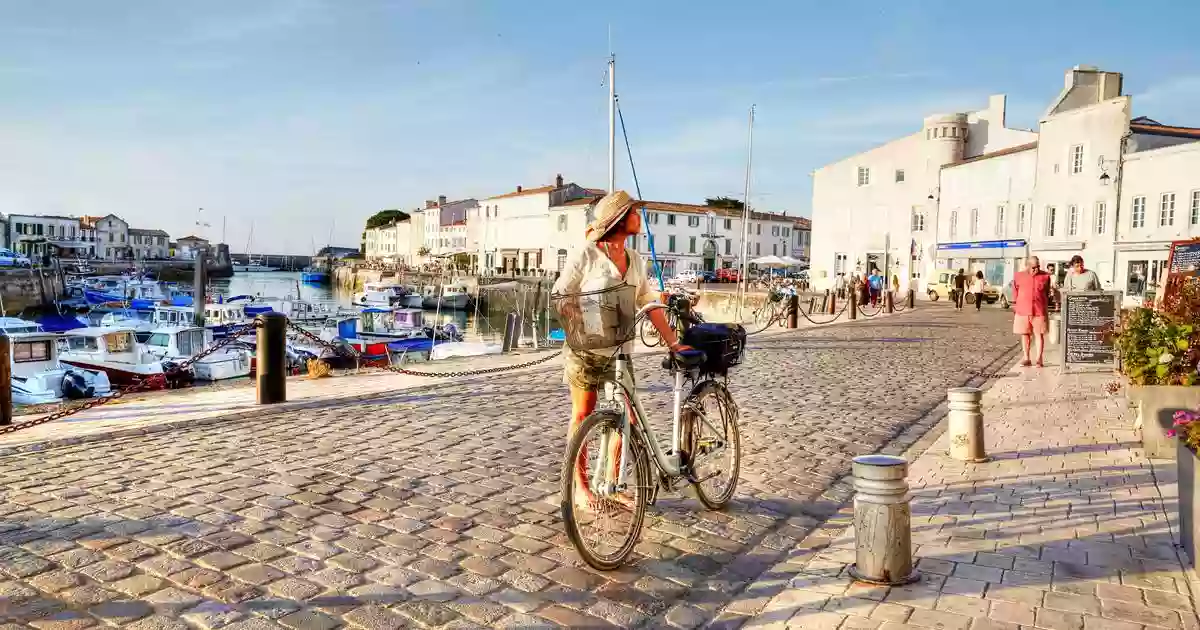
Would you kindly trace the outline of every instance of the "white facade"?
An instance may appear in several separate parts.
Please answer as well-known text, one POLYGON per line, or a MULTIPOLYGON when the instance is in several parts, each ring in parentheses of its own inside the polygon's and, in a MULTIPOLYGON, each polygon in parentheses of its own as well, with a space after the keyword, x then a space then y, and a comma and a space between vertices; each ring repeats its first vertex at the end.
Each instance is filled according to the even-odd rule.
POLYGON ((201 251, 209 247, 209 242, 205 239, 195 236, 186 236, 181 238, 177 239, 174 257, 178 259, 187 260, 195 260, 201 251))
POLYGON ((922 267, 934 264, 936 238, 932 228, 937 218, 939 178, 942 166, 1036 140, 1034 132, 1005 128, 1005 96, 991 96, 987 108, 976 112, 940 114, 925 118, 921 130, 865 152, 818 169, 813 175, 813 211, 814 235, 811 258, 814 281, 827 281, 838 273, 865 272, 874 266, 899 276, 903 289, 911 276, 920 277, 922 267))
MULTIPOLYGON (((841 250, 850 250, 850 259, 866 245, 874 247, 871 227, 860 237, 860 227, 879 214, 878 207, 889 209, 913 203, 911 226, 921 260, 913 267, 918 274, 939 268, 983 270, 991 282, 1008 282, 1026 255, 1038 255, 1044 267, 1061 274, 1070 258, 1079 253, 1107 289, 1122 290, 1135 300, 1153 292, 1161 280, 1172 241, 1200 238, 1200 129, 1164 125, 1145 118, 1132 118, 1133 98, 1122 94, 1122 75, 1079 65, 1066 72, 1063 89, 1040 119, 1038 134, 1005 130, 996 136, 1001 144, 1017 141, 1024 143, 1001 147, 989 139, 982 154, 972 155, 972 142, 979 134, 968 125, 964 154, 941 163, 925 204, 899 185, 889 191, 855 195, 844 182, 851 164, 886 163, 885 157, 912 150, 912 136, 889 143, 883 155, 877 148, 821 170, 814 184, 814 217, 818 229, 814 265, 836 266, 841 250), (838 206, 852 210, 838 218, 838 206)), ((884 219, 892 231, 898 229, 893 220, 884 219)), ((926 140, 931 139, 927 119, 926 140)))
POLYGON ((133 252, 134 258, 138 260, 159 259, 165 259, 169 257, 169 235, 164 231, 132 228, 128 230, 130 246, 133 252))
POLYGON ((132 255, 128 240, 128 223, 116 215, 111 214, 103 217, 81 217, 80 221, 86 237, 95 243, 95 256, 107 260, 115 260, 127 258, 132 255))
POLYGON ((54 255, 62 251, 65 256, 77 252, 87 256, 91 244, 86 241, 78 218, 57 216, 23 215, 14 214, 7 217, 8 243, 10 248, 31 258, 43 256, 48 253, 54 255))
MULTIPOLYGON (((365 238, 366 248, 365 255, 368 260, 383 260, 400 264, 414 264, 414 253, 411 220, 402 220, 365 230, 365 238)), ((418 238, 419 243, 424 241, 418 238)))

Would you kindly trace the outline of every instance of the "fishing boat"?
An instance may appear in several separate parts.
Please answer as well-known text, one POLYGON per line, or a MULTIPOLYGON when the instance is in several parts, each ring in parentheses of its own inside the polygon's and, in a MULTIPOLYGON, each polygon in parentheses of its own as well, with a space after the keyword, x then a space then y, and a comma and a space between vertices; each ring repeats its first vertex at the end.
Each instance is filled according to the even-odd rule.
MULTIPOLYGON (((141 346, 146 353, 164 361, 180 362, 190 359, 213 344, 212 330, 195 326, 168 326, 153 330, 147 340, 141 346)), ((215 381, 241 377, 249 375, 251 368, 251 352, 244 347, 234 347, 230 346, 217 351, 191 364, 196 380, 207 381, 215 381)))
MULTIPOLYGON (((252 320, 246 313, 246 303, 242 301, 227 302, 209 303, 204 304, 204 327, 209 330, 214 338, 222 338, 228 335, 234 328, 243 326, 252 320)), ((168 326, 192 326, 195 318, 194 307, 185 307, 165 305, 159 305, 154 307, 151 319, 152 328, 168 326)))
POLYGON ((369 340, 399 341, 413 339, 435 340, 449 342, 462 340, 453 324, 440 327, 428 326, 424 321, 424 310, 412 308, 367 308, 362 310, 359 317, 363 328, 357 332, 357 336, 369 340))
POLYGON ((423 294, 422 306, 426 309, 459 310, 464 310, 468 308, 470 300, 466 285, 461 283, 453 283, 439 286, 433 285, 427 286, 423 294))
POLYGON ((301 278, 304 283, 313 284, 327 284, 330 280, 330 275, 327 271, 312 267, 305 267, 301 273, 301 278))
POLYGON ((362 292, 355 293, 352 299, 354 304, 361 305, 396 306, 401 305, 406 294, 404 286, 388 282, 366 282, 362 292))
POLYGON ((60 337, 57 333, 29 331, 8 333, 11 346, 11 388, 13 402, 28 405, 52 403, 65 399, 81 399, 106 396, 112 392, 108 376, 104 372, 63 365, 60 361, 58 344, 60 337))
POLYGON ((60 349, 59 360, 65 365, 106 374, 111 384, 121 387, 144 383, 150 379, 157 379, 152 388, 157 389, 167 386, 167 382, 156 378, 164 373, 164 366, 161 360, 142 351, 137 345, 134 328, 122 327, 90 327, 73 330, 62 334, 61 340, 65 348, 60 349))
POLYGON ((430 360, 438 360, 455 357, 468 357, 502 353, 502 345, 492 343, 457 341, 436 345, 431 349, 430 360))
POLYGON ((423 308, 423 292, 420 285, 413 284, 403 285, 404 295, 402 302, 402 306, 409 308, 423 308))

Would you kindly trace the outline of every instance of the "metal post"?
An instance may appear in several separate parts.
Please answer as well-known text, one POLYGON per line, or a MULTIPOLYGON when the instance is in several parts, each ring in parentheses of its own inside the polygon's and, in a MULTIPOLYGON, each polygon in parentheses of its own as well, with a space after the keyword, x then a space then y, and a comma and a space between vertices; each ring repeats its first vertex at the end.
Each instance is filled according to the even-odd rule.
POLYGON ((515 312, 509 312, 506 317, 505 328, 502 343, 502 353, 507 353, 513 350, 516 343, 517 336, 515 332, 520 325, 520 316, 515 312))
POLYGON ((847 299, 851 300, 850 301, 847 306, 847 313, 850 320, 856 320, 858 317, 858 290, 852 288, 848 290, 847 299))
POLYGON ((894 296, 893 292, 889 290, 885 294, 885 309, 886 313, 890 314, 894 313, 894 296))
POLYGON ((788 305, 787 328, 794 329, 798 327, 799 296, 793 294, 789 299, 788 305))
POLYGON ((748 240, 749 236, 749 223, 751 208, 750 200, 753 146, 753 128, 755 108, 753 104, 749 110, 747 161, 746 168, 744 199, 742 213, 742 246, 739 279, 737 314, 737 321, 741 321, 743 307, 748 289, 748 281, 747 277, 749 248, 748 240))
MULTIPOLYGON (((207 289, 206 284, 207 278, 206 269, 207 249, 202 247, 197 250, 194 268, 193 293, 193 326, 204 327, 205 308, 207 289)), ((261 366, 257 368, 261 371, 261 366)))
POLYGON ((915 305, 915 289, 910 288, 907 293, 907 299, 906 308, 913 308, 915 305))
POLYGON ((837 315, 836 306, 836 297, 833 293, 829 293, 828 298, 829 305, 829 309, 828 314, 833 315, 837 315))
POLYGON ((269 312, 257 316, 259 326, 257 332, 256 388, 258 404, 273 404, 286 402, 286 337, 287 317, 281 313, 269 312))
POLYGON ((985 462, 990 460, 985 451, 983 418, 981 406, 982 389, 967 387, 951 388, 948 392, 949 411, 948 428, 950 445, 949 454, 954 460, 976 463, 985 462))
POLYGON ((852 466, 856 493, 854 504, 854 522, 856 541, 856 563, 850 569, 851 576, 862 582, 885 585, 898 585, 912 583, 919 579, 918 573, 913 569, 910 526, 911 516, 906 478, 908 463, 904 458, 885 455, 867 455, 854 458, 852 466))
POLYGON ((13 409, 11 387, 11 339, 6 335, 0 333, 0 425, 12 425, 13 409))

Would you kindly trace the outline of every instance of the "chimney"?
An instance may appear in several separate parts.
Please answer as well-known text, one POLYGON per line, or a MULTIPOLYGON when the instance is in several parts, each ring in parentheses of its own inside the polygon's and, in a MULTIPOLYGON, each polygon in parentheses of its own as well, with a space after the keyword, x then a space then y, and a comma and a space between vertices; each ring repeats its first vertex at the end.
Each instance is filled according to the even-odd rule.
POLYGON ((448 198, 444 195, 439 195, 438 200, 438 206, 442 206, 446 205, 447 199, 448 198))
POLYGON ((516 192, 518 193, 522 192, 522 186, 518 185, 516 188, 516 192))
POLYGON ((432 209, 436 207, 437 207, 437 202, 432 200, 426 200, 425 205, 425 209, 432 209))
POLYGON ((561 174, 557 174, 555 180, 555 187, 558 188, 562 188, 564 184, 563 183, 563 177, 561 174))

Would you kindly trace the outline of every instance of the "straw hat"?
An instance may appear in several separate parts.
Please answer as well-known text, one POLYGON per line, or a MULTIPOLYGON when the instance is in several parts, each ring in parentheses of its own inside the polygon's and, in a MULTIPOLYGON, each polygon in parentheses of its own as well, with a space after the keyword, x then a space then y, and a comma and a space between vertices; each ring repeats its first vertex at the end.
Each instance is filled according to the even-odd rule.
POLYGON ((597 242, 604 236, 625 217, 636 202, 627 192, 618 190, 606 195, 597 202, 594 211, 595 219, 586 227, 586 238, 591 242, 597 242))

